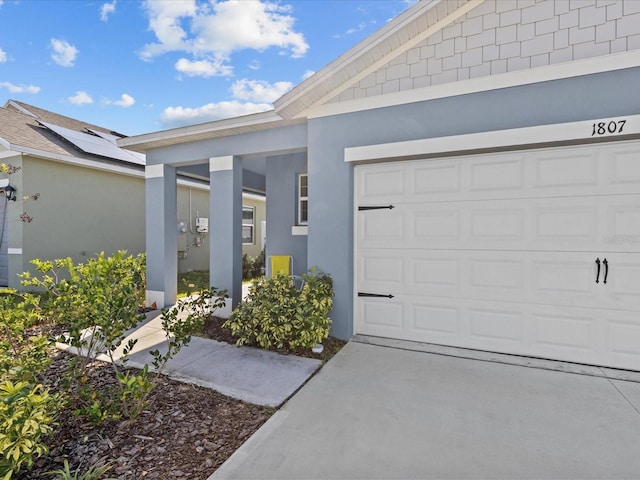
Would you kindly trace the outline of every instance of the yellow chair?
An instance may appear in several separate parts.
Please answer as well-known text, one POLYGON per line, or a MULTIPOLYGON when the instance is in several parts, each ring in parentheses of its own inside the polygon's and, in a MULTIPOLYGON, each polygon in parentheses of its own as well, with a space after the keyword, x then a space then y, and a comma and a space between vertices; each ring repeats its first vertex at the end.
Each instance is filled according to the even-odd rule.
POLYGON ((304 286, 305 282, 300 276, 293 275, 293 257, 286 255, 276 255, 267 257, 267 264, 266 275, 269 276, 280 274, 291 276, 294 286, 301 291, 304 286))
POLYGON ((293 257, 286 255, 274 255, 268 257, 267 262, 267 276, 272 276, 277 274, 292 275, 293 269, 293 257))

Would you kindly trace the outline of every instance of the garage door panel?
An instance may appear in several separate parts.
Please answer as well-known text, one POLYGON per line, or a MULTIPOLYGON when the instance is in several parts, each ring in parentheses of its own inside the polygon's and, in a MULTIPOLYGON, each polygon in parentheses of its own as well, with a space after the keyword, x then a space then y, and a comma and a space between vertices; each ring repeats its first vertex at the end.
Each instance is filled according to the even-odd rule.
POLYGON ((410 174, 412 188, 414 195, 420 196, 436 194, 451 193, 456 194, 461 191, 461 166, 460 162, 450 163, 437 162, 432 164, 424 164, 420 166, 416 166, 410 174))
POLYGON ((621 368, 640 370, 640 161, 640 140, 615 143, 369 165, 356 167, 356 206, 394 206, 390 209, 356 211, 355 239, 356 243, 356 292, 392 296, 388 298, 356 297, 354 331, 363 334, 621 368))
POLYGON ((636 319, 630 319, 623 317, 607 314, 607 321, 606 346, 607 350, 615 360, 616 363, 624 364, 635 370, 640 369, 640 353, 637 348, 640 343, 640 325, 636 319))
POLYGON ((540 199, 513 199, 509 201, 481 200, 474 202, 458 202, 398 204, 392 209, 359 211, 356 216, 358 245, 365 248, 417 248, 448 249, 455 248, 463 250, 478 249, 531 251, 539 250, 556 251, 604 251, 640 252, 640 195, 617 195, 601 197, 571 197, 540 199))
POLYGON ((524 304, 512 304, 499 302, 407 296, 400 296, 391 300, 394 312, 404 311, 404 322, 401 326, 396 320, 380 315, 382 311, 391 312, 380 307, 388 299, 365 299, 356 301, 357 310, 363 309, 362 321, 356 333, 451 346, 593 364, 600 364, 619 368, 640 369, 640 358, 636 341, 640 339, 640 327, 632 312, 610 312, 606 310, 524 304), (365 312, 375 313, 375 318, 368 318, 365 312), (394 324, 384 325, 385 318, 394 324))
POLYGON ((469 326, 469 335, 472 342, 478 342, 482 344, 509 344, 518 345, 524 341, 524 321, 521 307, 507 306, 503 304, 499 304, 492 307, 486 306, 484 308, 472 307, 468 307, 467 311, 469 326))
POLYGON ((479 160, 469 162, 469 190, 472 192, 491 192, 494 196, 496 191, 502 192, 502 194, 509 195, 519 191, 525 186, 524 181, 524 163, 521 155, 494 161, 479 160))
POLYGON ((640 150, 637 142, 627 146, 593 145, 547 149, 525 152, 505 152, 479 156, 468 156, 410 162, 412 165, 381 164, 368 166, 368 173, 356 181, 357 198, 366 203, 376 204, 382 201, 403 202, 439 202, 453 200, 562 197, 566 196, 627 194, 639 192, 640 170, 637 160, 640 150))
POLYGON ((601 181, 597 151, 593 149, 583 149, 569 155, 563 150, 541 153, 537 155, 530 161, 529 165, 535 172, 533 186, 535 190, 548 192, 559 187, 566 193, 571 191, 566 187, 597 187, 601 181))
MULTIPOLYGON (((607 297, 610 301, 612 306, 616 305, 622 308, 628 304, 640 310, 640 254, 629 255, 621 254, 606 254, 608 274, 606 289, 604 284, 601 284, 602 291, 606 292, 607 297)), ((604 265, 603 268, 601 283, 604 276, 604 265)), ((638 315, 640 320, 640 312, 638 315)))
POLYGON ((556 350, 561 351, 568 350, 578 350, 585 354, 594 348, 596 341, 596 328, 594 325, 594 319, 590 316, 578 313, 569 316, 566 312, 552 314, 551 313, 533 313, 535 344, 539 345, 542 351, 546 351, 550 355, 556 354, 556 350))
POLYGON ((447 250, 439 251, 410 249, 391 251, 387 249, 367 249, 359 255, 356 268, 357 282, 359 291, 368 293, 458 298, 579 307, 607 308, 635 311, 640 310, 640 254, 609 254, 598 256, 593 253, 533 252, 523 257, 522 252, 464 251, 447 250), (599 276, 596 258, 601 262, 599 276), (607 284, 603 283, 607 271, 607 284), (607 258, 607 267, 603 262, 607 258))
POLYGON ((387 336, 391 338, 404 338, 405 326, 405 302, 394 299, 378 299, 374 298, 358 297, 357 303, 357 307, 361 312, 361 328, 363 332, 367 331, 369 335, 380 336, 387 336))
POLYGON ((631 185, 632 188, 640 183, 640 163, 638 160, 640 153, 640 148, 636 145, 627 147, 618 147, 612 150, 609 154, 611 161, 607 163, 607 168, 605 173, 607 182, 613 184, 622 184, 631 185))

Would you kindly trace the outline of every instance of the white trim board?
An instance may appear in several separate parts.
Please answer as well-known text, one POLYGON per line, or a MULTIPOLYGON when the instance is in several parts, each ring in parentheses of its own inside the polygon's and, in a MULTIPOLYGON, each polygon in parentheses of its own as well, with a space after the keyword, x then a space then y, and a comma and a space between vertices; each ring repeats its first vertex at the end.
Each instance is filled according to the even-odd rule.
POLYGON ((594 140, 606 140, 640 135, 640 114, 632 116, 537 126, 425 139, 345 148, 344 155, 344 162, 359 162, 385 159, 390 160, 411 157, 473 151, 530 145, 556 143, 583 142, 594 140), (600 123, 604 124, 604 133, 600 134, 600 123))
POLYGON ((371 97, 316 106, 305 111, 307 118, 317 118, 406 104, 473 93, 495 90, 511 87, 569 78, 635 67, 640 66, 640 50, 626 52, 604 56, 499 74, 455 82, 409 90, 371 97))

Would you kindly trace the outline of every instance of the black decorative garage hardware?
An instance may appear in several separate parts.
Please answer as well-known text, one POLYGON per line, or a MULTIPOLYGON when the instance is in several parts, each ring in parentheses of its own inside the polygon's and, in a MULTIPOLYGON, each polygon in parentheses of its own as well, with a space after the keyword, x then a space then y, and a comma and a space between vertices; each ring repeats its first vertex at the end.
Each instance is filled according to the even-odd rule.
POLYGON ((391 294, 382 294, 372 293, 362 292, 358 292, 358 297, 365 297, 384 298, 393 298, 395 297, 391 294))
POLYGON ((606 284, 607 282, 608 273, 609 269, 609 264, 606 258, 604 258, 602 263, 598 257, 595 262, 597 266, 596 280, 596 284, 599 283, 599 280, 601 268, 601 264, 604 265, 604 275, 603 284, 606 284))
POLYGON ((385 206, 359 206, 357 210, 361 211, 373 210, 388 209, 390 210, 396 207, 393 205, 387 205, 385 206))

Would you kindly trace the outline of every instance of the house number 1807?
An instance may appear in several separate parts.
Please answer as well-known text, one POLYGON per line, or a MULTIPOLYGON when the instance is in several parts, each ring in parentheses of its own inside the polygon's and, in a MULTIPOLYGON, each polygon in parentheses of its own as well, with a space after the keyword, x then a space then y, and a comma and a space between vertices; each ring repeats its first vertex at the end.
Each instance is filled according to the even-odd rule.
POLYGON ((592 124, 592 136, 599 136, 618 133, 622 133, 627 120, 620 120, 618 121, 600 122, 592 124))

